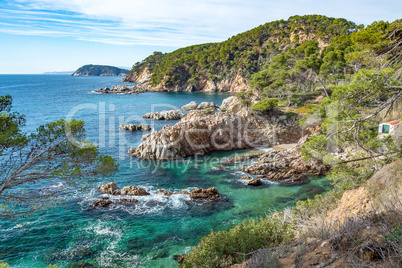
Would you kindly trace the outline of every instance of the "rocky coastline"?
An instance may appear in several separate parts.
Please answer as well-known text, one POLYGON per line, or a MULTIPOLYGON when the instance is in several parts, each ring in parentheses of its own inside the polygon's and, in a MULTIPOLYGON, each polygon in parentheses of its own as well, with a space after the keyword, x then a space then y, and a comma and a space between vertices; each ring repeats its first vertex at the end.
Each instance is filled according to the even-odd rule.
POLYGON ((137 84, 132 86, 126 85, 115 85, 111 88, 108 87, 104 88, 100 88, 92 91, 95 93, 115 94, 137 94, 147 92, 153 92, 157 91, 155 89, 144 84, 137 84))
MULTIPOLYGON (((255 186, 263 185, 264 180, 279 182, 283 184, 302 184, 308 181, 308 176, 319 176, 325 174, 330 169, 317 159, 306 164, 302 159, 300 148, 309 137, 320 133, 320 127, 301 128, 298 123, 299 119, 298 115, 276 111, 266 114, 260 114, 251 110, 240 102, 238 98, 233 96, 224 100, 217 113, 205 113, 205 110, 198 110, 199 104, 192 102, 184 106, 185 110, 191 110, 179 122, 172 126, 165 126, 159 131, 154 130, 153 132, 143 136, 144 141, 136 148, 131 148, 128 153, 133 156, 141 158, 159 160, 172 160, 197 155, 203 155, 215 151, 235 150, 260 147, 269 148, 282 144, 292 144, 292 146, 278 146, 279 150, 263 151, 257 151, 247 155, 238 156, 222 161, 221 165, 236 165, 236 163, 243 163, 239 171, 251 175, 245 183, 246 185, 255 186)), ((206 107, 214 107, 214 103, 209 103, 206 107)))
POLYGON ((259 115, 246 108, 237 100, 231 97, 224 101, 218 113, 207 113, 201 110, 192 110, 183 118, 173 126, 164 126, 162 130, 153 132, 152 135, 146 136, 144 141, 136 148, 130 148, 129 154, 139 157, 149 159, 160 159, 167 160, 205 154, 214 151, 222 151, 251 148, 256 147, 271 147, 278 144, 297 142, 301 137, 302 131, 298 123, 298 116, 287 114, 274 113, 266 115, 259 115))

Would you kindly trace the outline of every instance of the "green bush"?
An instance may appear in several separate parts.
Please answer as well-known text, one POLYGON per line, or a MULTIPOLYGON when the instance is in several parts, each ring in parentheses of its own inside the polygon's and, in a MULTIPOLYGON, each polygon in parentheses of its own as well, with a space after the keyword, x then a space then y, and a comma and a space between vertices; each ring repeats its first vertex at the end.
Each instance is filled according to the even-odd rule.
POLYGON ((4 263, 4 262, 0 260, 0 268, 10 268, 10 266, 6 263, 4 263))
POLYGON ((282 222, 276 218, 267 217, 259 220, 251 219, 240 224, 227 231, 212 231, 208 236, 204 237, 201 241, 186 257, 181 267, 227 267, 235 263, 240 263, 249 257, 241 254, 247 254, 261 248, 276 246, 282 243, 290 241, 293 237, 294 225, 286 222, 282 222))
POLYGON ((272 110, 278 107, 279 100, 276 98, 268 98, 270 99, 265 99, 251 106, 251 109, 255 111, 265 112, 268 111, 272 110))

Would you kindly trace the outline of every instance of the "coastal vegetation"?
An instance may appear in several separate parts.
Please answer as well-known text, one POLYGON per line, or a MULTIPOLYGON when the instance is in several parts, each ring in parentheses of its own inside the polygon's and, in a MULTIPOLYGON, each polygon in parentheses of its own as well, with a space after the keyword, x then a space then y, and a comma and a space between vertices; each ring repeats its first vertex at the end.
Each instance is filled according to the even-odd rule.
MULTIPOLYGON (((233 264, 245 261, 241 267, 255 267, 250 265, 256 262, 264 265, 259 267, 278 267, 282 264, 308 266, 309 258, 321 267, 331 264, 358 267, 381 265, 388 267, 397 267, 402 261, 401 227, 399 223, 402 219, 401 178, 402 137, 400 129, 392 135, 378 136, 378 124, 388 119, 402 119, 402 44, 402 21, 391 22, 376 22, 365 28, 359 27, 345 35, 335 38, 332 44, 320 51, 317 41, 310 41, 281 53, 274 57, 266 69, 252 75, 251 85, 257 90, 258 97, 262 98, 314 91, 317 83, 321 85, 320 94, 324 97, 318 105, 313 105, 307 94, 300 99, 300 104, 308 108, 300 123, 302 127, 316 126, 322 130, 307 139, 300 150, 305 161, 318 161, 331 168, 327 174, 334 188, 327 193, 305 201, 299 201, 296 206, 258 221, 246 221, 226 232, 217 233, 213 231, 193 249, 183 263, 182 267, 229 267, 233 264), (252 246, 248 247, 249 238, 239 239, 245 232, 258 241, 260 233, 259 224, 272 221, 286 223, 291 227, 286 240, 281 236, 286 245, 268 242, 277 238, 282 226, 277 226, 278 232, 269 233, 260 249, 252 246), (220 256, 219 261, 205 266, 198 261, 205 256, 220 256), (332 258, 318 258, 326 244, 330 245, 326 254, 331 254, 332 258), (349 204, 352 198, 356 199, 354 205, 349 204), (237 231, 241 229, 248 230, 243 233, 237 231)), ((273 99, 264 99, 250 107, 254 110, 264 110, 273 99)))
MULTIPOLYGON (((344 72, 343 65, 344 61, 343 54, 349 47, 350 40, 346 36, 362 27, 344 19, 331 18, 319 15, 308 15, 306 16, 293 16, 286 20, 281 20, 270 22, 243 33, 236 35, 221 43, 210 43, 182 48, 170 53, 165 54, 157 52, 142 61, 135 64, 128 74, 126 80, 133 81, 146 70, 151 73, 149 84, 154 87, 162 86, 166 88, 172 88, 179 85, 195 90, 202 90, 206 80, 217 85, 226 81, 243 80, 252 88, 258 88, 267 92, 274 91, 287 84, 289 79, 297 83, 293 89, 300 87, 307 89, 314 87, 311 79, 303 78, 304 74, 315 72, 323 80, 331 75, 330 79, 335 80, 341 78, 344 72), (337 37, 341 37, 332 48, 322 51, 337 37)), ((223 87, 220 91, 227 91, 223 87)))
POLYGON ((270 99, 265 99, 261 101, 258 102, 250 107, 252 110, 257 111, 263 112, 267 112, 274 109, 278 107, 278 102, 280 101, 276 98, 268 98, 270 99))

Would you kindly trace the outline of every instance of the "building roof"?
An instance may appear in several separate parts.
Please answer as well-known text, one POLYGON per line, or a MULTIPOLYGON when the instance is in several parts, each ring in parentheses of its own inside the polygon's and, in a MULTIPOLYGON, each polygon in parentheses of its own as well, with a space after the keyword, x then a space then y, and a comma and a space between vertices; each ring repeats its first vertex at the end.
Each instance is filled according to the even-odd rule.
POLYGON ((396 126, 401 122, 398 120, 395 120, 387 122, 384 124, 389 124, 395 126, 396 126))

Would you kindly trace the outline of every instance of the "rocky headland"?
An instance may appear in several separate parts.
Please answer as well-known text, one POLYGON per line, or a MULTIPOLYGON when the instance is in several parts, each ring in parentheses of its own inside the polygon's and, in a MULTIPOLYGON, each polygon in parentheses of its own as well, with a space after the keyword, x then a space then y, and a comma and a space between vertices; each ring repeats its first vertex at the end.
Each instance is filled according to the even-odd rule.
POLYGON ((153 132, 152 135, 147 136, 144 142, 137 147, 129 150, 129 154, 143 158, 152 159, 175 159, 217 151, 243 149, 257 147, 271 147, 277 144, 297 142, 301 137, 302 131, 298 123, 298 116, 291 114, 286 114, 274 113, 266 115, 260 115, 251 111, 245 107, 235 98, 231 97, 224 101, 220 112, 216 113, 207 113, 197 110, 193 110, 188 112, 187 116, 173 126, 164 126, 162 130, 153 132))

